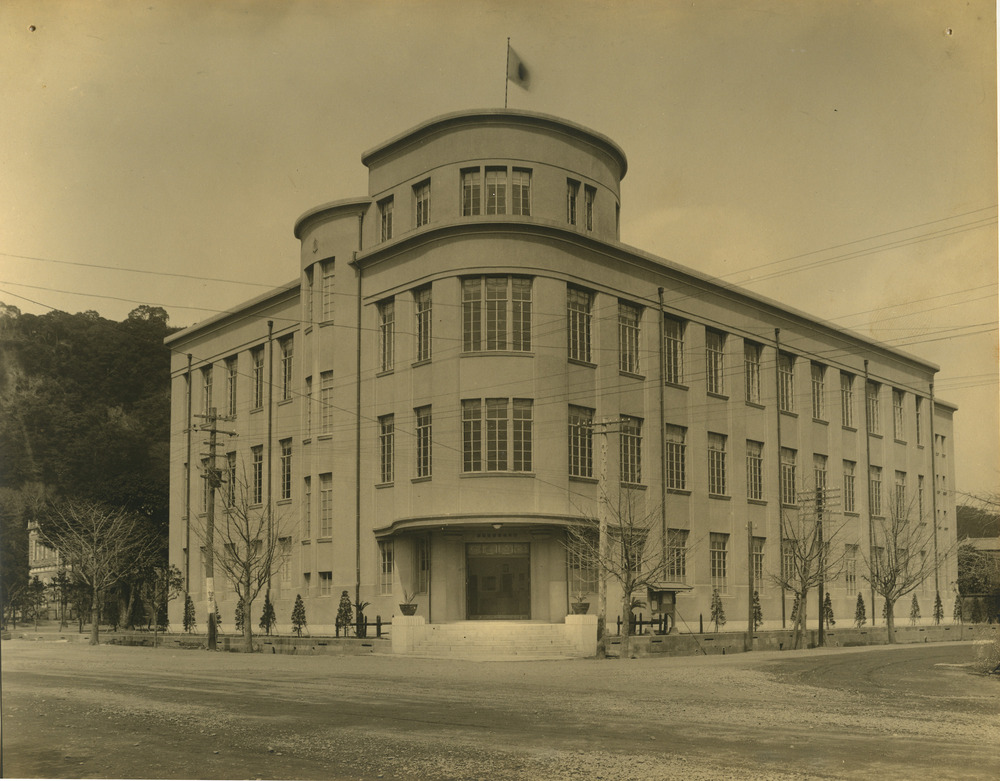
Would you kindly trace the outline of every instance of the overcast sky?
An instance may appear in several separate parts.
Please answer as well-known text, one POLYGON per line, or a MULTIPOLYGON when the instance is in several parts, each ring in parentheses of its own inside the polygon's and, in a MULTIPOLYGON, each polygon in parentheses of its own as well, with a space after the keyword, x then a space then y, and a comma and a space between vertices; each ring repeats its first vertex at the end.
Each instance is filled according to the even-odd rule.
POLYGON ((941 365, 936 395, 956 404, 957 488, 977 492, 1000 489, 998 436, 996 14, 993 0, 627 2, 583 0, 366 2, 2 0, 0 21, 0 300, 27 312, 95 310, 117 321, 142 302, 165 307, 174 325, 186 325, 297 277, 298 255, 292 228, 296 217, 319 203, 368 193, 360 153, 426 119, 451 111, 504 105, 506 37, 533 73, 530 92, 511 85, 509 107, 558 115, 607 135, 625 149, 630 167, 622 186, 621 240, 886 342, 941 365))

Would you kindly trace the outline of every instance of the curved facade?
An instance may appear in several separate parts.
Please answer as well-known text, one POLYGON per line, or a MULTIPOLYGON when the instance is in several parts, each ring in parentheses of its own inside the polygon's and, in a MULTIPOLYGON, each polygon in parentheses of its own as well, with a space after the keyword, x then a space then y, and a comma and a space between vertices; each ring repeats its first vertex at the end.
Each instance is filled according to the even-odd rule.
MULTIPOLYGON (((198 474, 188 441, 194 412, 212 400, 240 435, 229 460, 248 463, 260 482, 259 503, 282 517, 281 568, 271 583, 280 623, 286 623, 295 594, 303 594, 312 631, 332 628, 341 592, 373 604, 368 613, 390 616, 399 602, 413 601, 429 623, 483 618, 562 621, 575 594, 593 592, 594 575, 567 553, 566 526, 598 516, 601 495, 627 496, 653 518, 647 544, 669 562, 650 606, 674 620, 696 622, 718 589, 732 622, 746 612, 751 567, 767 625, 780 626, 787 599, 766 577, 781 561, 781 515, 795 510, 797 490, 824 483, 843 487, 843 542, 854 561, 829 588, 838 615, 848 615, 863 584, 857 551, 881 509, 866 486, 880 475, 886 497, 916 499, 944 538, 954 538, 954 510, 950 492, 951 408, 930 398, 936 367, 619 243, 620 183, 628 165, 620 147, 597 133, 556 118, 514 110, 461 112, 431 120, 364 153, 369 195, 319 206, 300 217, 293 231, 302 244, 299 281, 170 338, 175 348, 171 560, 183 564, 194 595, 202 577, 196 543, 198 474)), ((926 594, 955 578, 944 563, 926 594)), ((223 626, 230 622, 221 585, 223 626)))

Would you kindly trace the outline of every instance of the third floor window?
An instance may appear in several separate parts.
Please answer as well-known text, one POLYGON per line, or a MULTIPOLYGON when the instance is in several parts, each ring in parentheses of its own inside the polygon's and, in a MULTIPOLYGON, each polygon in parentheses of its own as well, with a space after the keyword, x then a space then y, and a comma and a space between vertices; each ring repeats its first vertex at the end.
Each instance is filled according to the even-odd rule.
POLYGON ((532 281, 528 277, 487 276, 466 278, 462 280, 463 300, 463 352, 492 351, 517 351, 526 352, 531 350, 532 281))

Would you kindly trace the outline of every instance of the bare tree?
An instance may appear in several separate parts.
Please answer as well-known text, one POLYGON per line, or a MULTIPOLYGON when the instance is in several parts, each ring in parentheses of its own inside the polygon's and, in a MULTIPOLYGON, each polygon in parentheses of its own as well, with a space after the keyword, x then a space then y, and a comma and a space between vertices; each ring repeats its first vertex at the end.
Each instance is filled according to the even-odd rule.
POLYGON ((665 579, 666 564, 660 546, 649 543, 651 532, 658 527, 660 516, 658 507, 651 512, 644 509, 644 496, 642 492, 624 488, 611 498, 604 494, 601 499, 607 512, 607 533, 603 551, 599 531, 599 519, 589 518, 568 528, 566 545, 571 554, 577 558, 581 567, 592 570, 600 577, 614 580, 621 587, 623 624, 620 656, 623 660, 629 658, 632 610, 645 604, 640 595, 644 596, 644 591, 665 579))
POLYGON ((90 645, 99 645, 99 624, 101 600, 106 592, 127 577, 136 561, 145 559, 157 548, 157 540, 146 522, 124 509, 110 507, 94 502, 77 501, 54 507, 51 513, 42 522, 42 536, 47 544, 59 551, 76 578, 86 584, 90 592, 91 632, 90 645))
MULTIPOLYGON (((901 598, 917 589, 927 578, 932 576, 936 567, 933 528, 929 523, 911 520, 912 502, 892 501, 886 517, 872 517, 871 543, 868 551, 862 554, 867 571, 864 577, 870 584, 874 592, 885 600, 885 613, 888 643, 895 643, 894 605, 901 598)), ((938 562, 943 560, 952 553, 950 549, 938 553, 938 562)))
POLYGON ((157 642, 161 615, 165 616, 169 602, 183 594, 184 582, 183 573, 174 565, 167 566, 156 566, 142 584, 142 599, 154 628, 154 648, 157 642))

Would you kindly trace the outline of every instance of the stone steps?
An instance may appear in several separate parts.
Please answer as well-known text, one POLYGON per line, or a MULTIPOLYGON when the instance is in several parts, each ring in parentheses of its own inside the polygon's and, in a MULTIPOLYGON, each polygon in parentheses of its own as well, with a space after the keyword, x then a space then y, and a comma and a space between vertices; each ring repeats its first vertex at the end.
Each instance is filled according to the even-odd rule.
POLYGON ((560 659, 573 658, 579 655, 575 647, 566 639, 563 625, 509 621, 461 622, 428 626, 426 637, 414 644, 413 656, 481 660, 524 659, 560 659))

